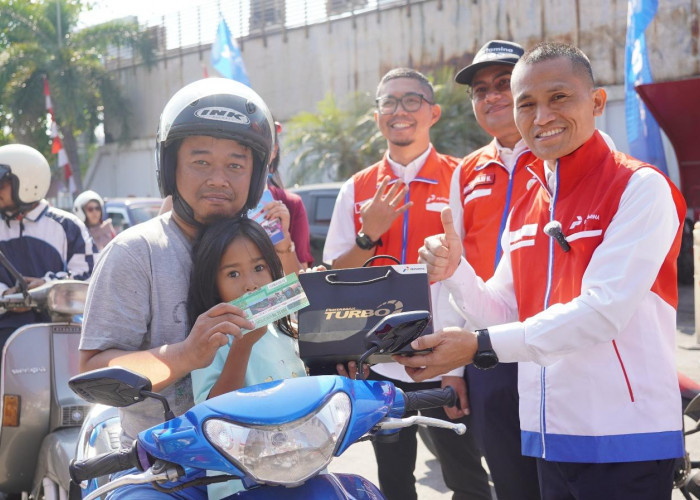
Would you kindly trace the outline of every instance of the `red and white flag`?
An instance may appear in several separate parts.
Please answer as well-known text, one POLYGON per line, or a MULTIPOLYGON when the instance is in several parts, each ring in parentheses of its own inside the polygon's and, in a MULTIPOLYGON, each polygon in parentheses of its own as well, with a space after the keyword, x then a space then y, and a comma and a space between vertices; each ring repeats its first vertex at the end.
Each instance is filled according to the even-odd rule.
POLYGON ((75 193, 76 188, 71 166, 61 140, 55 119, 48 80, 44 76, 44 92, 46 108, 51 117, 50 135, 52 142, 52 153, 58 155, 58 165, 64 169, 64 179, 68 190, 71 194, 75 193))

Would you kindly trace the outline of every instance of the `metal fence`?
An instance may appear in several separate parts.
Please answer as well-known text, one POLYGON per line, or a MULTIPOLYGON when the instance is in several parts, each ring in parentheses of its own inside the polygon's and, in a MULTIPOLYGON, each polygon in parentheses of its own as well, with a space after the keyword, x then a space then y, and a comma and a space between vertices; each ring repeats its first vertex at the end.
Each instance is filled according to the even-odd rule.
MULTIPOLYGON (((242 46, 247 38, 258 37, 321 23, 365 13, 403 6, 407 7, 410 14, 410 6, 424 3, 430 0, 202 0, 196 4, 163 16, 139 20, 146 30, 151 31, 159 54, 174 49, 210 45, 214 40, 218 24, 224 18, 233 36, 242 46)), ((122 47, 109 54, 108 58, 131 59, 131 53, 122 47)))

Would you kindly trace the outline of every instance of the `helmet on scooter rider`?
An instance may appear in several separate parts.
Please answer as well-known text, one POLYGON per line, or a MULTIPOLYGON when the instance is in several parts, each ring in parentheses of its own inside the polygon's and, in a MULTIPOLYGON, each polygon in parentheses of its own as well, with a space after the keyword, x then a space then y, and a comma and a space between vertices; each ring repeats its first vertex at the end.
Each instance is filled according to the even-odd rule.
POLYGON ((177 159, 177 150, 183 138, 196 135, 233 140, 251 148, 254 164, 248 195, 244 210, 256 207, 265 188, 268 166, 274 145, 274 122, 268 107, 259 95, 244 84, 225 78, 208 78, 191 83, 179 90, 167 103, 161 116, 156 141, 156 161, 158 182, 162 196, 173 195, 173 209, 190 224, 197 225, 191 207, 178 195, 175 172, 177 159))
POLYGON ((79 194, 76 198, 73 205, 73 211, 75 215, 85 223, 87 223, 87 217, 84 209, 85 205, 91 201, 94 201, 98 203, 100 207, 101 214, 104 215, 104 202, 101 196, 96 191, 88 190, 79 194))
POLYGON ((47 193, 50 185, 51 175, 49 164, 42 154, 34 148, 20 144, 11 144, 0 147, 0 180, 9 180, 11 184, 12 199, 19 213, 31 208, 33 204, 41 200, 47 193))

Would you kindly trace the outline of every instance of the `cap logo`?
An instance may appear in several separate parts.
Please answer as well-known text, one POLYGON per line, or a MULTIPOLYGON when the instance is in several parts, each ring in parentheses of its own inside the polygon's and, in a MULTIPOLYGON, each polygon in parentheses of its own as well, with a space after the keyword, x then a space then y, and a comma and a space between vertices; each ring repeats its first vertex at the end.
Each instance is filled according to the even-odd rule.
POLYGON ((251 123, 246 115, 230 108, 222 107, 207 107, 197 110, 194 114, 198 117, 204 119, 234 123, 245 124, 243 125, 251 123))
POLYGON ((512 48, 504 47, 491 47, 486 50, 489 52, 503 52, 514 53, 514 51, 512 48))

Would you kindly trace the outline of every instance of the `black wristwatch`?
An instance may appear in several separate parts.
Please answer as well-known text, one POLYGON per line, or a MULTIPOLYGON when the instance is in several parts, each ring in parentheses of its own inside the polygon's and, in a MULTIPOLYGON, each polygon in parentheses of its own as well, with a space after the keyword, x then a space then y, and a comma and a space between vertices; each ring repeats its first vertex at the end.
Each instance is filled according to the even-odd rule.
POLYGON ((473 361, 474 366, 479 369, 484 370, 490 369, 496 366, 499 361, 497 356, 492 347, 488 330, 485 329, 475 331, 477 337, 478 347, 475 355, 473 361))
POLYGON ((378 245, 382 244, 381 238, 375 241, 374 241, 367 235, 360 231, 357 234, 355 241, 358 247, 364 250, 369 250, 373 248, 378 245))

